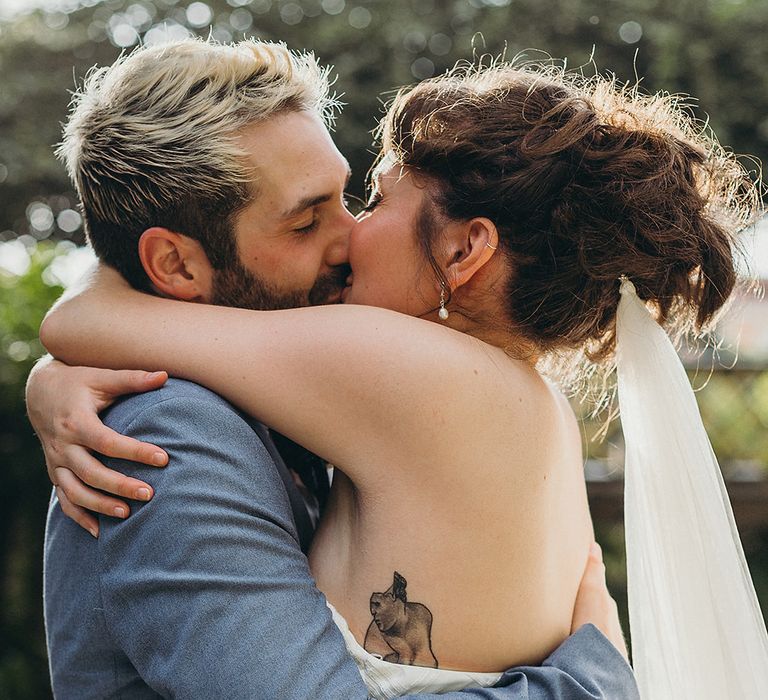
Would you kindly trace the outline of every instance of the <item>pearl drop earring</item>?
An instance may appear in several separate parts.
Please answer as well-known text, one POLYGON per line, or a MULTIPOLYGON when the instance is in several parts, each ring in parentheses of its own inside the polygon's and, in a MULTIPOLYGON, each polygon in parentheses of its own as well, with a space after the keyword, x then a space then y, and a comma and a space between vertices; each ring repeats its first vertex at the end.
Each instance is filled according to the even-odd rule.
POLYGON ((444 321, 448 319, 449 315, 449 312, 445 306, 445 285, 441 282, 440 301, 440 306, 438 314, 439 318, 444 321))

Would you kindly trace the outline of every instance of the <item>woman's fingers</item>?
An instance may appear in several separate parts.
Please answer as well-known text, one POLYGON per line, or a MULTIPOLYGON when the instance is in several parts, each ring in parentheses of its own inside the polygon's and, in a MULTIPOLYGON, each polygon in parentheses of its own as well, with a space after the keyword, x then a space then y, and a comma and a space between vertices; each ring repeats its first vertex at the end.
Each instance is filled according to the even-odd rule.
POLYGON ((98 537, 99 531, 99 526, 97 518, 84 509, 71 503, 65 493, 61 488, 57 487, 56 492, 60 505, 64 514, 86 530, 94 537, 98 537))
MULTIPOLYGON (((75 508, 79 507, 87 510, 122 519, 129 515, 130 509, 127 503, 97 491, 86 485, 72 472, 66 468, 60 467, 54 470, 58 494, 64 493, 67 501, 75 508)), ((70 515, 66 510, 66 515, 70 515)))
POLYGON ((140 480, 125 475, 120 472, 110 469, 86 450, 78 446, 72 446, 67 453, 66 463, 62 462, 59 466, 72 472, 87 486, 104 491, 108 494, 139 501, 149 501, 153 495, 153 490, 150 485, 140 480))
POLYGON ((68 437, 67 442, 74 445, 81 445, 105 456, 141 463, 151 466, 162 467, 168 463, 168 455, 164 450, 150 443, 142 442, 130 437, 125 436, 107 427, 99 420, 97 414, 84 414, 82 425, 72 425, 72 434, 68 437))
POLYGON ((98 388, 106 394, 116 396, 133 393, 141 393, 159 388, 164 385, 168 378, 168 374, 164 371, 154 372, 148 372, 141 370, 116 370, 103 375, 101 384, 98 388))
POLYGON ((600 546, 596 542, 591 545, 586 568, 582 581, 582 586, 591 589, 591 592, 601 594, 604 589, 607 593, 607 586, 605 576, 606 571, 600 546))
POLYGON ((598 544, 594 542, 591 547, 586 566, 576 599, 572 624, 572 633, 577 631, 583 625, 589 623, 593 624, 606 636, 625 658, 629 658, 619 619, 617 606, 607 587, 602 552, 598 544))

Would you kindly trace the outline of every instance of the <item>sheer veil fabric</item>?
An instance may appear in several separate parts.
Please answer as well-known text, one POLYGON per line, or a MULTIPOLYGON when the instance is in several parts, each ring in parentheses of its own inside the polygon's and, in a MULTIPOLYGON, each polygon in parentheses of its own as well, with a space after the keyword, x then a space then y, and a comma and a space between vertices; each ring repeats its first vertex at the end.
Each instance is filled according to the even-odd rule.
POLYGON ((633 662, 642 700, 756 700, 768 698, 768 636, 750 576, 720 469, 704 427, 690 383, 669 337, 636 294, 634 284, 623 279, 617 318, 617 359, 619 404, 626 445, 625 478, 625 515, 629 609, 633 662))

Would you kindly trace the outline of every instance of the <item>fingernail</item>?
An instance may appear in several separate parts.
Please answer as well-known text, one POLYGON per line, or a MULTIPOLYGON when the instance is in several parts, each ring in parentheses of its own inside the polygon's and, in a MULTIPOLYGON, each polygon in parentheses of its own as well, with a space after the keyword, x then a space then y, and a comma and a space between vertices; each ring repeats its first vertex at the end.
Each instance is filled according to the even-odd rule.
POLYGON ((154 380, 164 375, 164 373, 162 372, 153 372, 148 375, 148 379, 150 380, 154 380))
POLYGON ((125 508, 121 507, 115 507, 113 511, 114 515, 117 517, 121 518, 125 518, 127 514, 125 508))
POLYGON ((88 528, 89 533, 95 538, 98 538, 98 530, 97 530, 94 528, 88 528))
POLYGON ((151 496, 150 490, 146 488, 139 488, 136 493, 137 500, 146 501, 150 500, 151 496))
POLYGON ((600 546, 597 542, 593 542, 590 550, 593 555, 599 558, 602 558, 602 550, 600 546))
POLYGON ((155 452, 152 457, 152 463, 156 466, 165 466, 167 459, 165 454, 160 452, 155 452))

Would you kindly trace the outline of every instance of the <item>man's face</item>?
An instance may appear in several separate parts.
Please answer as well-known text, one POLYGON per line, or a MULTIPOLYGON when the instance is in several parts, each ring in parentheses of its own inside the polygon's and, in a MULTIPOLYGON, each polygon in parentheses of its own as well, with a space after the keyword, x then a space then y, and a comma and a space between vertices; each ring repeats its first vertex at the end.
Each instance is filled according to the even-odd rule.
POLYGON ((355 220, 345 206, 344 193, 349 177, 349 166, 333 143, 327 130, 318 116, 305 112, 288 112, 243 129, 239 143, 249 154, 254 167, 256 196, 236 217, 234 231, 239 261, 225 270, 215 272, 211 302, 216 304, 268 310, 338 302, 350 271, 348 265, 348 237, 355 220))

